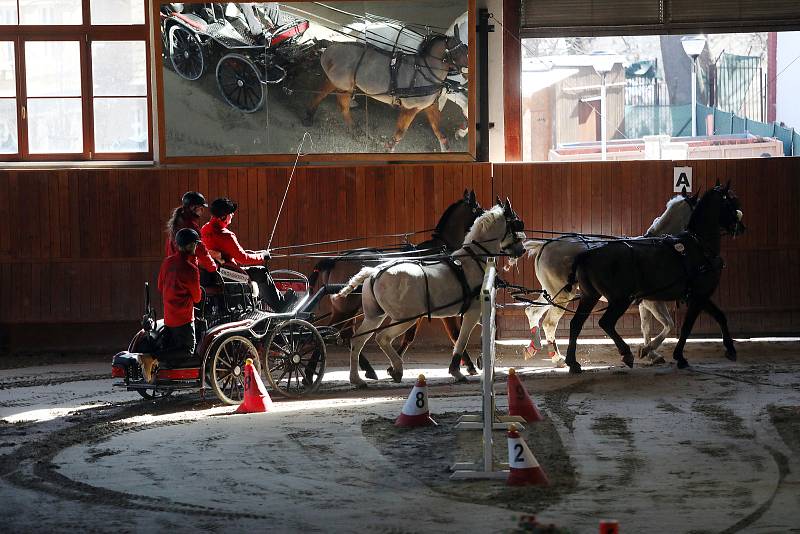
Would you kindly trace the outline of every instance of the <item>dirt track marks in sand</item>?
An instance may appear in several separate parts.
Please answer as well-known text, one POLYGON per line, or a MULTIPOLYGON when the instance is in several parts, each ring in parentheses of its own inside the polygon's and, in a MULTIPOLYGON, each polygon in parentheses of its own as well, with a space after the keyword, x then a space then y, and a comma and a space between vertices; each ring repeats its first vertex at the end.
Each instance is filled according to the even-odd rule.
MULTIPOLYGON (((453 428, 461 414, 457 413, 436 414, 437 427, 412 428, 397 428, 391 419, 379 418, 366 420, 362 424, 362 432, 375 447, 401 470, 411 474, 420 481, 435 491, 462 502, 473 503, 477 502, 519 511, 536 512, 555 502, 576 489, 577 481, 574 467, 553 424, 550 420, 528 425, 522 433, 538 461, 544 466, 551 483, 548 488, 530 486, 521 488, 505 486, 494 481, 451 481, 449 467, 456 462, 479 460, 482 453, 480 432, 474 431, 455 432, 453 428)), ((496 461, 508 462, 506 438, 498 432, 494 448, 496 461)))

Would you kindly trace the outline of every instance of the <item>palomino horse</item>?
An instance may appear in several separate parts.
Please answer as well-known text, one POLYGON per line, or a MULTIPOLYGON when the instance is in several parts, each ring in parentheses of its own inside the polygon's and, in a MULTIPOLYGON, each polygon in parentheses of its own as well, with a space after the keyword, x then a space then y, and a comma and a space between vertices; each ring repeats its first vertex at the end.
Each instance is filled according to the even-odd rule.
MULTIPOLYGON (((474 191, 465 189, 463 198, 450 205, 440 218, 432 234, 432 238, 417 245, 408 247, 403 256, 423 256, 444 253, 449 254, 461 247, 467 233, 477 217, 485 212, 477 201, 474 191)), ((348 253, 339 258, 325 259, 318 263, 308 281, 313 286, 319 281, 321 285, 344 283, 366 266, 374 266, 387 260, 374 261, 375 256, 379 257, 386 252, 376 249, 369 249, 348 253), (370 260, 356 261, 359 257, 371 258, 370 260)), ((341 339, 349 341, 352 336, 354 319, 361 312, 361 299, 357 294, 342 298, 331 299, 331 318, 328 324, 343 325, 340 330, 341 339)), ((451 341, 455 343, 460 331, 460 321, 454 317, 442 318, 443 325, 451 341)), ((419 326, 425 318, 420 318, 414 326, 405 333, 398 351, 402 357, 414 340, 419 326)), ((364 354, 359 356, 359 365, 366 373, 366 377, 372 379, 378 378, 364 354)), ((469 375, 477 374, 476 368, 465 350, 464 359, 469 375)))
POLYGON ((472 331, 480 319, 481 309, 478 303, 478 294, 483 280, 487 257, 503 253, 518 257, 524 253, 522 229, 524 225, 511 208, 507 199, 504 205, 499 204, 478 217, 466 237, 463 246, 446 259, 431 263, 404 261, 388 262, 376 267, 366 267, 353 277, 339 295, 346 296, 363 283, 362 298, 364 318, 351 341, 350 364, 350 382, 359 387, 366 387, 366 383, 359 377, 357 363, 359 354, 370 337, 377 330, 376 340, 391 362, 392 378, 397 382, 401 381, 403 373, 403 360, 392 346, 392 341, 414 325, 420 316, 442 317, 462 316, 462 327, 454 347, 449 372, 458 381, 466 380, 459 370, 459 363, 472 331), (391 322, 384 329, 379 328, 386 318, 391 322))
POLYGON ((448 141, 439 128, 439 108, 435 105, 444 87, 444 81, 450 72, 467 67, 467 46, 456 37, 434 34, 422 41, 417 54, 391 53, 366 44, 351 42, 336 42, 327 47, 319 59, 327 78, 309 105, 304 124, 311 125, 316 111, 322 100, 332 92, 337 92, 338 103, 346 125, 351 129, 353 124, 350 112, 350 102, 353 92, 358 89, 368 96, 396 107, 400 109, 395 131, 387 147, 393 152, 418 112, 424 110, 443 152, 448 150, 448 141))
MULTIPOLYGON (((578 287, 569 287, 568 280, 575 258, 578 254, 603 242, 603 238, 588 236, 573 236, 567 235, 554 240, 528 240, 525 244, 529 256, 535 256, 535 269, 537 278, 549 297, 549 301, 542 295, 530 306, 525 309, 532 335, 532 342, 525 350, 525 358, 531 358, 541 347, 539 336, 539 323, 543 316, 542 325, 550 351, 552 362, 559 366, 564 366, 564 358, 561 354, 555 339, 558 324, 565 311, 565 307, 576 297, 578 287)), ((646 344, 640 351, 640 358, 651 353, 653 363, 661 363, 659 354, 653 354, 674 325, 667 303, 645 300, 640 303, 640 313, 646 344), (653 317, 663 325, 661 332, 651 341, 650 336, 655 327, 653 317)), ((685 229, 697 200, 697 195, 688 195, 684 192, 668 201, 663 214, 655 219, 644 237, 649 237, 680 233, 685 229)))
POLYGON ((718 184, 703 195, 692 213, 686 231, 674 236, 613 241, 580 254, 576 257, 569 283, 579 282, 582 297, 570 324, 570 337, 566 360, 572 374, 581 372, 581 366, 576 360, 576 342, 584 323, 601 296, 606 298, 608 305, 598 324, 614 342, 625 364, 632 368, 634 359, 629 347, 615 329, 616 323, 634 300, 642 298, 661 301, 686 300, 688 307, 673 354, 679 369, 689 365, 683 354, 684 345, 700 312, 705 310, 716 319, 721 328, 727 358, 736 361, 736 351, 723 313, 710 298, 718 286, 724 261, 720 257, 721 231, 734 236, 744 231, 739 202, 727 184, 724 188, 718 184))

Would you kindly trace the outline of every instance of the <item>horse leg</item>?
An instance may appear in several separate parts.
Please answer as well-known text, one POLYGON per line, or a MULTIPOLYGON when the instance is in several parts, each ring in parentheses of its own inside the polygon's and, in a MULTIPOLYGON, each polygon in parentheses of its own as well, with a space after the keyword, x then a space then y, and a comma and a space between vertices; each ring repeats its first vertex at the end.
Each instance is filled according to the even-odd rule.
POLYGON ((633 368, 634 358, 630 348, 616 330, 615 326, 620 317, 626 312, 631 303, 631 300, 622 300, 618 301, 609 301, 608 307, 599 321, 598 324, 614 342, 618 350, 622 357, 623 362, 629 367, 633 368))
MULTIPOLYGON (((396 351, 400 355, 401 359, 403 358, 405 353, 409 347, 415 339, 417 331, 423 318, 419 318, 412 327, 405 331, 401 343, 399 350, 396 351)), ((394 372, 392 365, 387 369, 387 373, 392 376, 394 372)))
MULTIPOLYGON (((443 325, 450 341, 455 345, 456 342, 460 333, 461 325, 460 320, 456 316, 452 317, 446 317, 441 319, 443 325)), ((460 363, 467 366, 468 373, 472 376, 479 374, 476 367, 473 363, 467 351, 463 350, 462 359, 460 363)), ((482 356, 478 356, 478 367, 482 369, 482 356)))
POLYGON ((346 125, 348 129, 352 130, 353 126, 353 122, 350 111, 350 104, 352 93, 346 92, 341 92, 336 95, 343 118, 346 125))
POLYGON ((639 306, 642 329, 646 344, 640 351, 640 357, 650 356, 651 363, 655 364, 660 363, 664 363, 664 359, 656 352, 663 342, 667 335, 671 332, 674 327, 674 322, 668 306, 665 301, 642 301, 639 306), (661 332, 656 337, 651 339, 653 320, 657 320, 662 326, 661 332))
MULTIPOLYGON (((328 325, 344 324, 339 332, 339 338, 343 341, 350 341, 353 335, 354 331, 355 320, 350 312, 345 313, 341 310, 337 308, 335 304, 332 304, 331 318, 328 325)), ((363 354, 359 354, 359 366, 365 373, 365 377, 377 381, 378 377, 369 360, 363 354)))
POLYGON ((599 295, 584 294, 581 298, 577 309, 573 317, 570 322, 570 337, 565 362, 569 367, 569 373, 580 373, 582 369, 576 358, 576 349, 577 339, 585 322, 588 318, 593 308, 599 299, 599 295))
POLYGON ((437 138, 440 144, 441 153, 449 151, 449 144, 446 136, 441 131, 439 127, 439 123, 441 115, 437 101, 435 102, 424 110, 434 134, 437 138))
POLYGON ((401 356, 395 351, 392 345, 392 341, 410 328, 415 325, 416 321, 412 320, 383 329, 376 334, 376 341, 387 357, 390 361, 391 365, 389 373, 395 383, 401 382, 403 374, 403 364, 401 356))
POLYGON ((673 351, 673 359, 677 361, 678 368, 682 369, 690 366, 683 354, 683 350, 687 339, 699 314, 706 305, 707 299, 698 300, 696 299, 690 299, 688 305, 686 314, 682 325, 679 339, 673 351))
POLYGON ((713 317, 720 327, 723 337, 723 343, 726 349, 725 357, 731 361, 736 361, 737 357, 737 353, 727 325, 727 320, 724 314, 714 302, 709 298, 705 305, 704 310, 710 314, 713 317))
POLYGON ((396 125, 396 130, 389 142, 388 142, 387 147, 390 152, 394 152, 395 148, 402 138, 419 110, 418 108, 414 108, 408 109, 401 106, 396 125))
POLYGON ((473 306, 464 314, 458 337, 454 346, 452 359, 449 368, 449 373, 455 378, 457 382, 465 382, 466 378, 460 371, 460 362, 464 351, 468 343, 471 332, 477 324, 480 318, 481 310, 479 306, 473 306))
POLYGON ((359 376, 357 365, 361 351, 374 332, 363 334, 379 327, 383 321, 385 315, 380 315, 376 317, 366 317, 359 326, 355 334, 351 339, 350 364, 350 373, 349 378, 350 382, 358 388, 367 388, 366 384, 359 376))
POLYGON ((567 305, 569 300, 557 302, 557 306, 552 306, 547 313, 542 324, 546 339, 549 346, 548 356, 553 364, 557 367, 563 367, 565 364, 565 359, 560 352, 556 340, 557 326, 566 311, 558 307, 567 305))
POLYGON ((534 304, 527 306, 524 311, 529 323, 531 338, 530 344, 524 350, 524 357, 526 360, 535 356, 542 347, 539 329, 539 324, 541 319, 544 315, 549 310, 550 306, 546 299, 541 294, 534 304))
POLYGON ((338 88, 334 85, 326 76, 322 86, 319 89, 306 110, 306 116, 302 122, 304 126, 310 126, 313 124, 314 116, 319 105, 326 96, 338 88))

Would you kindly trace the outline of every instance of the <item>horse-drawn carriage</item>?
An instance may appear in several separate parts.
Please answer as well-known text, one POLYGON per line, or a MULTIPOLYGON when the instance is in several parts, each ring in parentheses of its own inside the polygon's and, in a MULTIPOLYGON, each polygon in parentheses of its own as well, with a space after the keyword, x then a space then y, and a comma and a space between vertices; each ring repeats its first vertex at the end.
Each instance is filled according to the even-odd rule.
POLYGON ((194 4, 170 3, 162 6, 160 13, 163 54, 178 75, 188 80, 198 80, 208 69, 211 62, 216 61, 215 76, 218 88, 224 100, 230 105, 246 113, 252 113, 261 108, 265 99, 264 85, 283 83, 290 66, 304 59, 316 45, 315 41, 301 38, 309 26, 309 21, 293 17, 273 7, 274 12, 267 14, 256 11, 253 16, 269 17, 272 26, 261 31, 253 28, 242 10, 234 3, 200 3, 194 4))
POLYGON ((265 376, 273 391, 289 397, 301 396, 317 390, 325 372, 326 356, 326 341, 336 340, 338 333, 330 327, 318 327, 313 324, 313 310, 323 296, 342 287, 334 285, 321 287, 314 295, 310 295, 308 279, 299 272, 287 270, 272 271, 277 288, 282 291, 292 289, 298 297, 289 310, 279 313, 269 310, 245 276, 238 280, 233 272, 226 277, 219 275, 219 284, 203 287, 203 297, 196 308, 195 328, 197 343, 195 353, 185 360, 160 366, 152 383, 145 381, 135 353, 159 354, 170 350, 169 340, 165 338, 163 320, 157 320, 149 298, 149 287, 145 285, 145 310, 141 330, 135 334, 126 351, 118 353, 113 359, 112 376, 123 380, 113 385, 136 391, 144 398, 151 399, 168 396, 177 390, 211 388, 219 399, 226 404, 239 404, 243 401, 245 360, 251 357, 258 372, 265 376))

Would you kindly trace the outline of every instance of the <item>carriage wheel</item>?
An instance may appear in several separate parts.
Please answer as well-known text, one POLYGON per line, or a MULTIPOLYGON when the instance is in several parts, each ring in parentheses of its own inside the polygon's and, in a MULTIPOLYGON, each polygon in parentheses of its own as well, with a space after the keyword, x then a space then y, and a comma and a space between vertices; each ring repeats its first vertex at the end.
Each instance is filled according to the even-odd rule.
POLYGON ((263 87, 258 70, 252 61, 241 55, 232 53, 221 58, 217 65, 216 72, 217 85, 225 101, 230 105, 246 113, 252 113, 258 110, 263 105, 264 97, 263 87))
POLYGON ((155 389, 151 390, 137 389, 137 391, 142 398, 149 400, 157 400, 165 398, 170 396, 174 391, 170 389, 155 389))
POLYGON ((251 358, 256 369, 260 373, 260 361, 258 351, 251 341, 241 336, 231 336, 220 342, 214 352, 211 369, 211 386, 218 398, 225 404, 234 405, 240 404, 243 400, 244 390, 244 368, 246 359, 251 358))
POLYGON ((326 348, 322 337, 316 328, 308 322, 300 319, 291 319, 277 325, 267 343, 266 376, 272 388, 284 396, 297 397, 316 391, 324 375, 326 358, 326 348))
POLYGON ((183 27, 178 25, 173 25, 169 31, 169 56, 173 69, 182 77, 189 80, 196 80, 202 76, 205 68, 205 63, 202 49, 200 44, 195 36, 189 31, 183 27))

